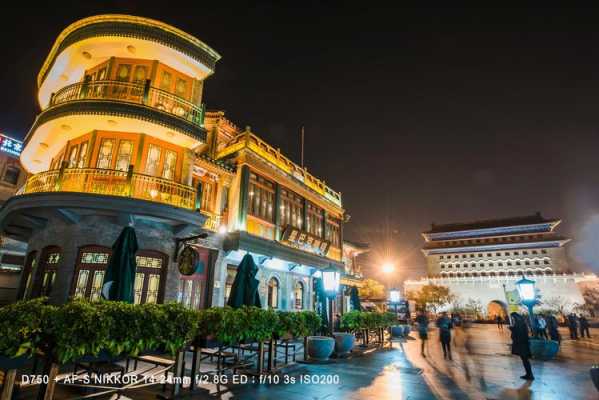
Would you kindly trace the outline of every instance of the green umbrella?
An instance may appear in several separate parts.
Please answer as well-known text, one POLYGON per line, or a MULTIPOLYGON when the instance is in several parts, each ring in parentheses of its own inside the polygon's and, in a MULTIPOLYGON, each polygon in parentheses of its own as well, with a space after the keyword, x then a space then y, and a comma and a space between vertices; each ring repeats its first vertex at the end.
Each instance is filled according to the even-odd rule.
POLYGON ((261 307, 261 303, 258 291, 258 286, 259 282, 255 277, 258 271, 258 268, 255 263, 252 256, 247 252, 238 266, 236 275, 232 285, 227 305, 228 305, 234 308, 238 308, 244 305, 251 306, 261 307))
POLYGON ((327 332, 328 328, 328 320, 329 320, 327 311, 327 307, 328 299, 324 286, 322 278, 315 278, 315 289, 317 297, 319 315, 320 315, 322 323, 322 330, 327 332))
POLYGON ((134 302, 134 286, 136 271, 136 263, 135 254, 138 249, 138 245, 136 237, 135 230, 131 227, 125 227, 122 231, 112 247, 112 255, 104 276, 102 291, 102 297, 108 300, 121 301, 132 303, 134 302))
POLYGON ((353 285, 350 289, 350 300, 352 307, 353 310, 356 310, 361 311, 361 304, 359 296, 358 288, 354 286, 353 285))

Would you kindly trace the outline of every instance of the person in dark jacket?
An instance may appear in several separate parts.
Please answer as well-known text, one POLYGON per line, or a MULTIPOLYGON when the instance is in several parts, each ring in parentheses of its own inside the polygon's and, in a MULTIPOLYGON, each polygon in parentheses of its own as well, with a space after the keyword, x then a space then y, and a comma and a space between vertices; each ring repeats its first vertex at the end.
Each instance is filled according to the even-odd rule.
POLYGON ((580 331, 580 335, 583 339, 585 336, 585 332, 587 338, 590 338, 589 325, 589 323, 587 319, 582 315, 580 315, 579 319, 580 331))
POLYGON ((575 314, 572 313, 568 315, 567 319, 568 325, 570 332, 571 339, 577 340, 578 338, 578 332, 577 334, 578 328, 578 323, 577 319, 578 319, 575 314))
POLYGON ((559 342, 557 343, 561 343, 561 336, 558 329, 558 322, 555 316, 548 314, 546 318, 547 324, 547 328, 549 335, 550 339, 559 342))
POLYGON ((527 373, 520 378, 527 380, 534 380, 530 362, 529 360, 531 356, 529 341, 528 328, 524 319, 520 314, 515 312, 511 313, 513 324, 514 325, 510 326, 512 342, 512 354, 520 356, 521 359, 526 372, 527 373))
POLYGON ((420 312, 416 318, 415 321, 417 325, 419 336, 421 340, 421 357, 426 358, 424 350, 425 350, 425 345, 428 338, 428 326, 429 322, 427 317, 424 312, 420 312))
POLYGON ((440 340, 442 347, 444 355, 444 359, 452 360, 450 343, 451 341, 451 330, 453 326, 451 319, 448 317, 446 312, 443 312, 441 316, 437 319, 436 324, 439 329, 440 340))

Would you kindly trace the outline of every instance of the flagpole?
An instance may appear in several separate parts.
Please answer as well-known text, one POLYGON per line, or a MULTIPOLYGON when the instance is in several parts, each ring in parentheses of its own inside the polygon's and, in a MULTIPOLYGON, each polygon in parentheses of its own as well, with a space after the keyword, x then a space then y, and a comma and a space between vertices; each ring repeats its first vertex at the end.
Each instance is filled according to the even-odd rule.
POLYGON ((304 126, 302 126, 301 129, 301 167, 304 168, 304 126))

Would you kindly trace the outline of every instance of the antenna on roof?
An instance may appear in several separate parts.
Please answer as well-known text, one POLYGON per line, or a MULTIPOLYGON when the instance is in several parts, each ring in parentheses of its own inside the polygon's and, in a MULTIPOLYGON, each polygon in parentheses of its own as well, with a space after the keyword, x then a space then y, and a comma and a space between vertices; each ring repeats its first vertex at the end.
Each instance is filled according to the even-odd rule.
POLYGON ((301 129, 301 147, 300 152, 301 164, 300 164, 303 169, 304 167, 304 126, 302 126, 301 129))

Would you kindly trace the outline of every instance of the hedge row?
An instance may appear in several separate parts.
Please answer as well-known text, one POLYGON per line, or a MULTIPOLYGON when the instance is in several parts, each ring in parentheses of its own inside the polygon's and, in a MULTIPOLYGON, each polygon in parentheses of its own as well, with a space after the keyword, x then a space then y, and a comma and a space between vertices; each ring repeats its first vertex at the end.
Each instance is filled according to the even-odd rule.
POLYGON ((321 327, 321 318, 313 311, 291 312, 279 312, 252 307, 233 309, 228 307, 199 310, 191 310, 177 303, 135 305, 119 302, 106 301, 92 302, 77 299, 59 307, 46 304, 46 299, 41 298, 17 303, 0 308, 0 354, 9 357, 30 356, 38 350, 50 355, 57 361, 64 364, 86 355, 97 355, 101 352, 108 352, 111 356, 129 355, 134 356, 144 352, 163 350, 174 354, 184 345, 198 338, 214 338, 225 345, 247 341, 259 341, 286 336, 300 337, 312 334, 321 327))
POLYGON ((396 324, 397 320, 396 316, 392 313, 388 312, 384 313, 374 312, 366 312, 354 310, 342 315, 340 323, 341 329, 353 332, 358 330, 367 329, 387 328, 396 324))

